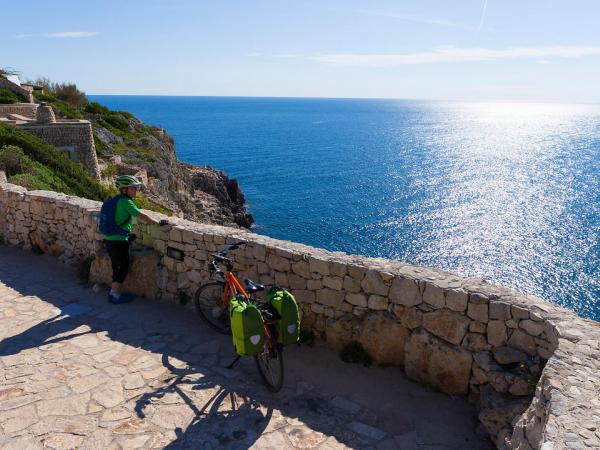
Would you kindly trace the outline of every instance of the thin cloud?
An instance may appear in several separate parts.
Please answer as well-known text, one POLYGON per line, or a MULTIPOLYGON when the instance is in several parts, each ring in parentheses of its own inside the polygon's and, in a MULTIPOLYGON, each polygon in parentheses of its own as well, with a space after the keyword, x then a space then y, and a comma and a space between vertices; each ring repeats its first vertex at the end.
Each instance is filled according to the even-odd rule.
POLYGON ((99 34, 98 32, 80 31, 70 31, 66 32, 48 33, 43 35, 44 37, 57 38, 81 38, 95 36, 99 34))
POLYGON ((543 60, 547 58, 578 58, 588 56, 600 56, 600 47, 555 46, 551 47, 520 47, 501 49, 475 48, 462 48, 447 46, 435 48, 430 51, 415 53, 391 54, 322 54, 311 57, 311 59, 329 64, 363 66, 378 66, 382 67, 389 66, 446 63, 458 63, 462 62, 528 59, 543 60))
POLYGON ((354 11, 361 14, 383 17, 411 22, 442 26, 449 27, 460 27, 461 25, 455 22, 441 18, 417 16, 409 14, 388 12, 384 11, 370 10, 359 9, 355 9, 354 11))
POLYGON ((95 36, 99 34, 99 32, 79 31, 68 31, 64 32, 47 33, 39 34, 18 34, 13 37, 20 39, 40 37, 49 38, 83 38, 95 36))

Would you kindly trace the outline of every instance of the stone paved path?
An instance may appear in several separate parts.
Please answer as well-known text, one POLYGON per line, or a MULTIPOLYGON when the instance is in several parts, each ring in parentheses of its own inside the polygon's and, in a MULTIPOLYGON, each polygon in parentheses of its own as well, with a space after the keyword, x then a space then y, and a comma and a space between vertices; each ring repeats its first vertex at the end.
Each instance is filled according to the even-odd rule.
POLYGON ((286 348, 286 387, 278 394, 270 394, 262 385, 251 358, 244 358, 232 371, 224 368, 234 357, 230 338, 216 334, 205 327, 193 313, 178 305, 166 305, 142 299, 127 305, 108 305, 104 293, 95 294, 90 287, 80 284, 74 274, 51 258, 0 246, 0 449, 72 448, 91 449, 179 448, 202 449, 225 448, 283 448, 470 449, 491 448, 475 435, 476 416, 464 399, 439 394, 407 380, 398 368, 365 368, 342 363, 336 354, 320 346, 286 348))

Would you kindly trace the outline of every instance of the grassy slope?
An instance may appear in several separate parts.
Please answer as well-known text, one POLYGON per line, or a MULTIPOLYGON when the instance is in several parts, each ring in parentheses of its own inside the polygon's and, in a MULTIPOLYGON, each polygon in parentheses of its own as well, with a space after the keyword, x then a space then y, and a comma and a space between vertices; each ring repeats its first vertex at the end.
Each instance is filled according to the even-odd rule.
POLYGON ((29 160, 25 165, 23 174, 11 174, 11 182, 24 185, 29 188, 55 190, 95 200, 103 200, 110 194, 109 190, 102 186, 94 179, 89 176, 82 165, 71 162, 66 155, 43 140, 30 133, 18 129, 12 126, 0 124, 0 146, 13 145, 21 148, 29 160))
MULTIPOLYGON (((82 165, 73 163, 61 152, 46 142, 29 133, 10 126, 0 124, 0 148, 6 145, 15 145, 23 150, 28 159, 23 161, 23 172, 10 176, 9 182, 33 189, 48 190, 60 192, 101 201, 116 193, 116 189, 108 189, 89 176, 82 165)), ((144 135, 150 133, 153 128, 140 123, 132 128, 128 119, 134 116, 124 111, 112 111, 96 103, 87 103, 83 108, 79 109, 46 93, 35 92, 34 94, 37 101, 49 103, 60 117, 75 119, 82 119, 86 113, 96 114, 100 115, 99 124, 126 140, 143 139, 144 135)), ((141 194, 134 201, 142 208, 160 212, 171 216, 173 212, 165 208, 141 194)), ((95 139, 98 154, 102 157, 102 145, 99 140, 95 139)))

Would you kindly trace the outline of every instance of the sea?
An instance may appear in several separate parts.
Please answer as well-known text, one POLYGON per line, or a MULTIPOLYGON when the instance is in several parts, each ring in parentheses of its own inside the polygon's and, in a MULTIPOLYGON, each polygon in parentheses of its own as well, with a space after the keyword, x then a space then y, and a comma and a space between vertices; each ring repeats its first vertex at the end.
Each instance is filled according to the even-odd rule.
POLYGON ((174 137, 178 156, 186 162, 218 168, 239 181, 255 223, 253 232, 336 251, 395 259, 412 264, 437 267, 468 276, 476 276, 572 309, 584 317, 600 320, 600 105, 441 102, 409 100, 137 96, 89 96, 112 109, 130 111, 145 122, 163 127, 174 137))

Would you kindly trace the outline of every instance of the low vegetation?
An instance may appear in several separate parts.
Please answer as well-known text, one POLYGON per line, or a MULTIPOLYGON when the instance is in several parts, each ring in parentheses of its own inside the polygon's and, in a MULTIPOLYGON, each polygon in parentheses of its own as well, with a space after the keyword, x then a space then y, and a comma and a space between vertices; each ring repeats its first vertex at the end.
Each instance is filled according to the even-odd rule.
POLYGON ((73 163, 67 156, 43 140, 29 133, 11 126, 0 124, 0 167, 4 167, 10 182, 21 185, 30 189, 42 189, 56 191, 96 200, 104 200, 111 192, 90 176, 82 165, 73 163))
POLYGON ((18 103, 26 101, 23 97, 16 93, 10 90, 6 89, 0 89, 0 104, 11 104, 18 103))
MULTIPOLYGON (((83 165, 71 162, 67 156, 48 143, 32 134, 8 125, 0 124, 0 170, 6 171, 9 182, 31 189, 50 190, 102 201, 116 193, 116 189, 105 186, 90 176, 83 165)), ((98 156, 106 160, 115 154, 124 155, 126 161, 134 165, 137 161, 154 162, 158 156, 156 149, 144 146, 149 143, 149 135, 155 131, 155 127, 148 127, 127 111, 113 111, 97 102, 89 102, 84 92, 71 83, 55 83, 45 77, 29 82, 43 87, 43 91, 35 90, 33 94, 36 102, 45 103, 51 106, 58 118, 91 120, 94 131, 94 140, 98 156), (123 143, 110 146, 104 145, 96 133, 96 127, 103 127, 122 139, 123 143)), ((163 207, 143 194, 139 194, 135 201, 138 207, 172 215, 172 211, 163 207)), ((25 101, 17 94, 5 89, 0 89, 0 103, 12 103, 25 101)), ((118 166, 113 163, 109 163, 102 172, 102 176, 109 180, 118 175, 118 166)), ((0 78, 5 78, 10 75, 18 75, 18 72, 7 69, 0 69, 0 78)))
POLYGON ((352 341, 344 347, 340 353, 340 358, 345 362, 359 364, 361 364, 366 367, 370 367, 373 363, 373 358, 365 348, 358 341, 352 341))

